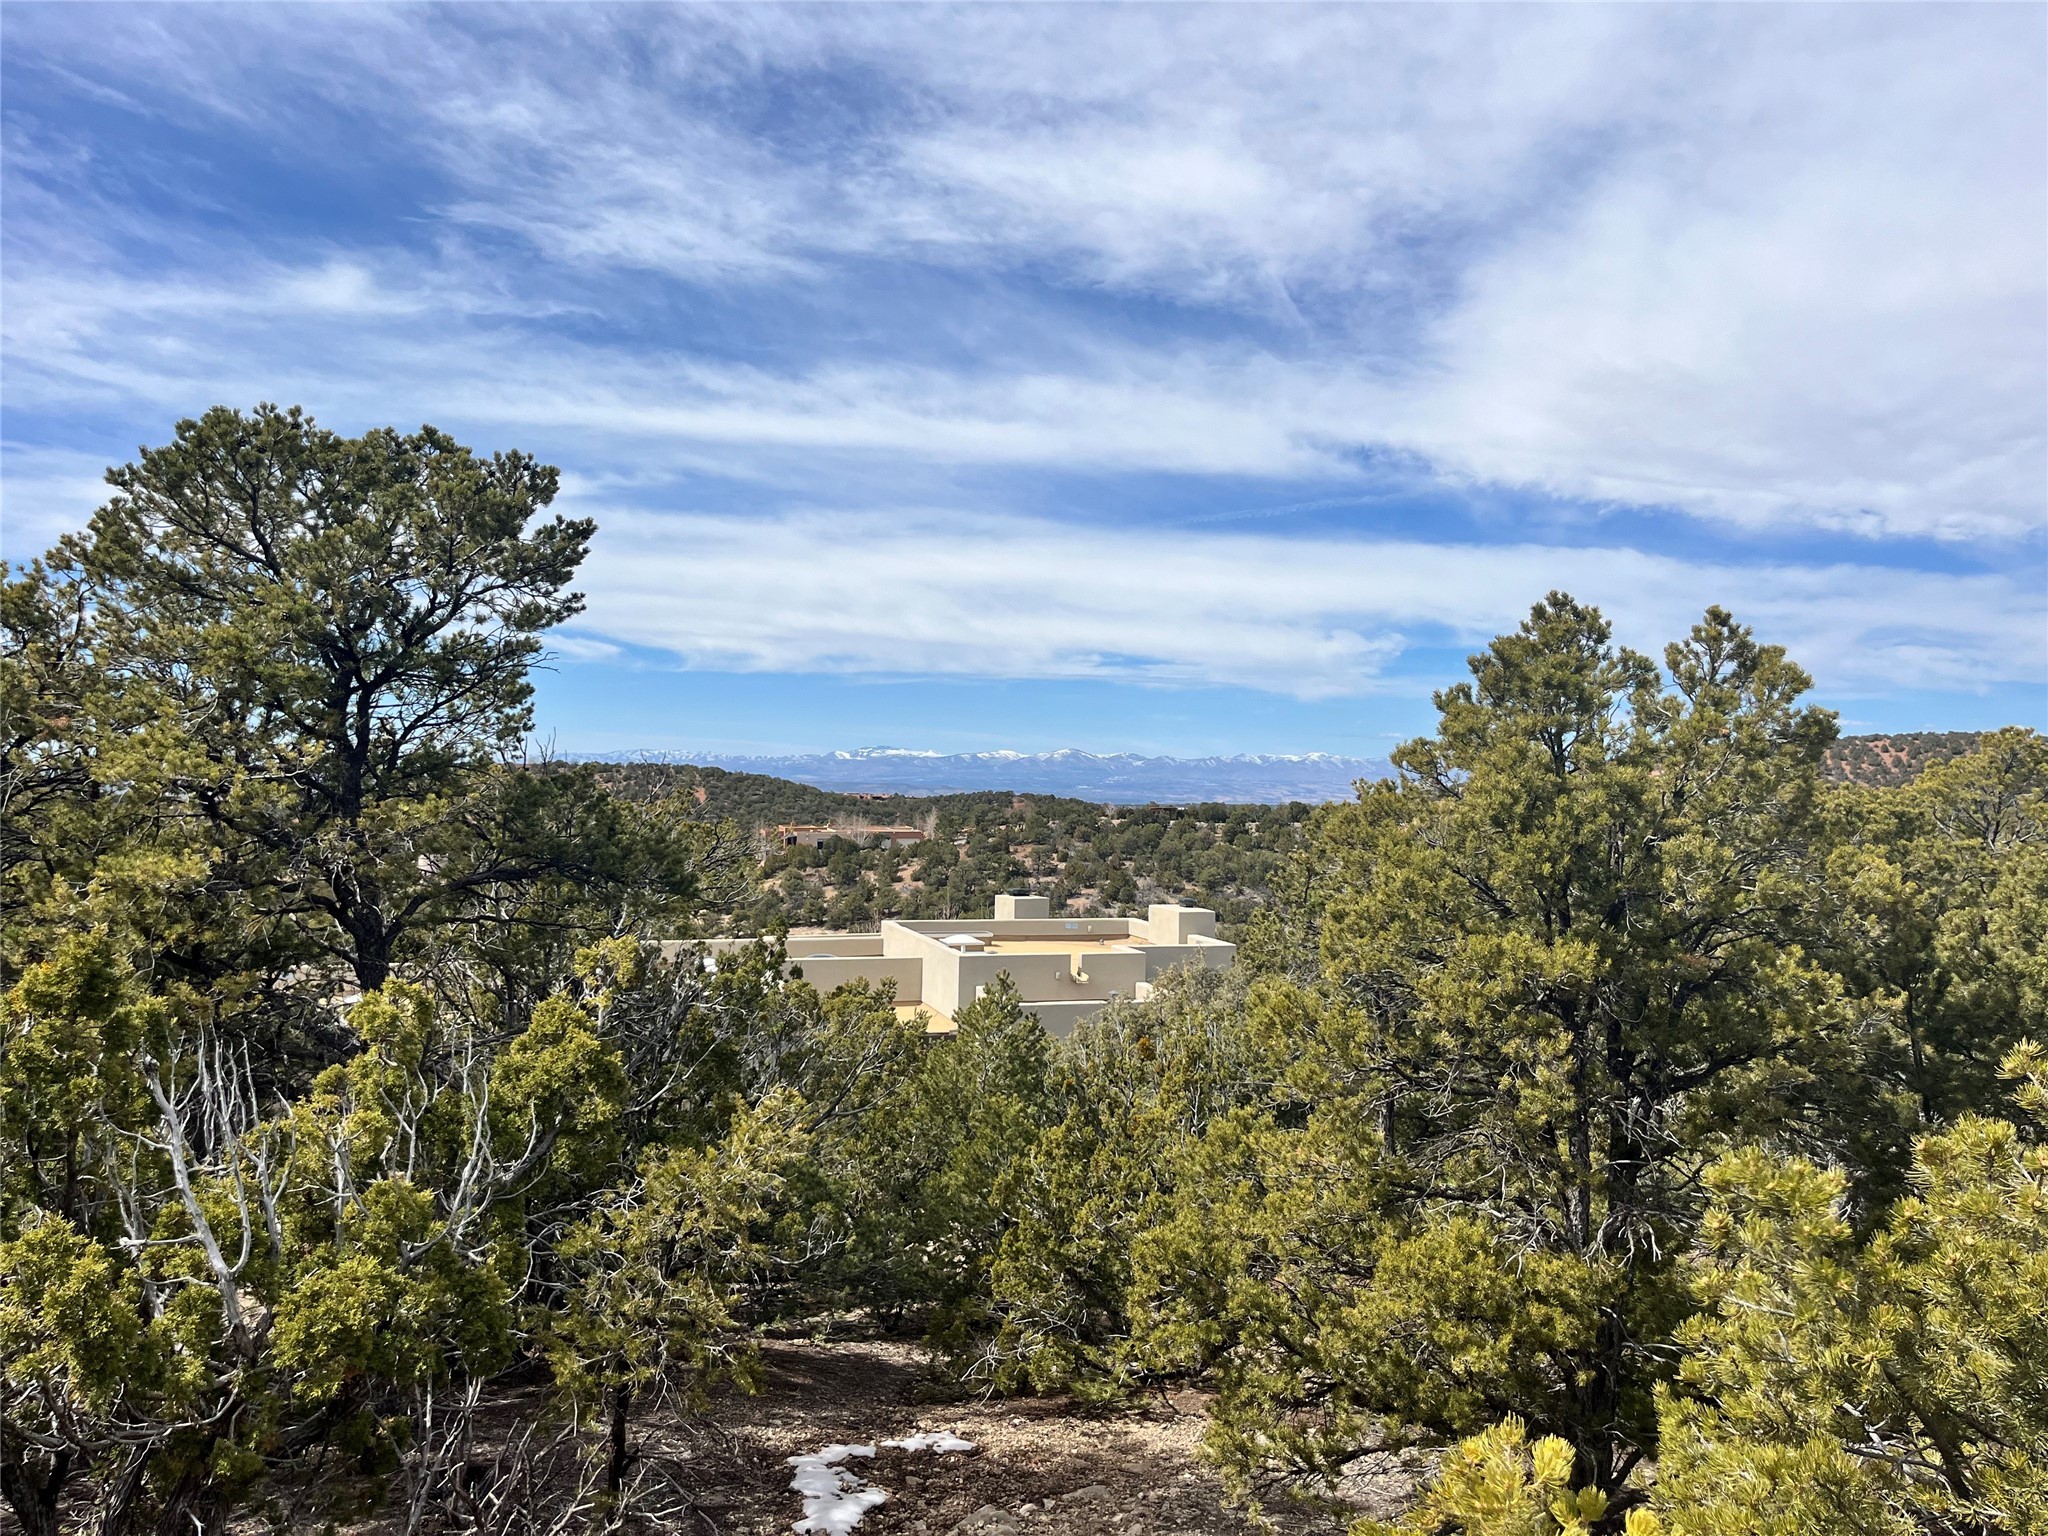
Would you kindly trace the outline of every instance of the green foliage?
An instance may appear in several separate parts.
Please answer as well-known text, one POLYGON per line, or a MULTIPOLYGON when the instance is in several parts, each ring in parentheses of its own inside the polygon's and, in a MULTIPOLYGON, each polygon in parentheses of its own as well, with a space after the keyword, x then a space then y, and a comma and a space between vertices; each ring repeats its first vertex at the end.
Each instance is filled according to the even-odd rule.
POLYGON ((667 802, 629 802, 603 792, 590 769, 537 774, 512 766, 531 723, 529 671, 545 631, 582 607, 568 587, 592 532, 588 521, 537 518, 556 491, 556 472, 514 452, 483 459, 431 428, 344 438, 268 405, 247 416, 223 407, 179 424, 175 440, 108 474, 115 493, 83 532, 11 578, 0 595, 0 786, 8 811, 4 862, 9 974, 46 956, 83 915, 139 957, 164 992, 182 985, 191 1004, 276 1057, 281 1046, 331 1060, 347 1051, 332 1012, 346 990, 377 987, 398 963, 430 963, 467 936, 464 965, 495 969, 498 992, 517 1013, 537 1002, 529 977, 560 975, 582 937, 683 914, 716 856, 716 834, 667 802))
POLYGON ((557 993, 536 1007, 526 1029, 494 1057, 489 1080, 489 1106, 494 1139, 501 1155, 524 1158, 542 1138, 552 1142, 552 1160, 558 1173, 596 1183, 613 1165, 620 1152, 619 1124, 630 1089, 616 1051, 599 1037, 586 1013, 565 995, 557 993))
POLYGON ((30 1218, 19 1236, 0 1245, 0 1368, 13 1391, 32 1395, 53 1420, 110 1422, 123 1395, 144 1390, 164 1373, 163 1342, 144 1317, 139 1277, 119 1265, 114 1255, 59 1217, 40 1213, 30 1218))
POLYGON ((0 907, 10 914, 9 932, 0 936, 0 955, 11 974, 22 962, 21 917, 62 904, 70 886, 83 883, 93 854, 96 786, 80 729, 96 679, 92 663, 90 607, 81 587, 54 584, 46 567, 37 561, 0 582, 0 809, 0 907))
POLYGON ((1050 1066, 1051 1110, 1058 1117, 1006 1171, 997 1190, 1011 1221, 995 1251, 989 1286, 991 1312, 999 1321, 982 1368, 1000 1387, 1073 1388, 1086 1397, 1118 1390, 1136 1366, 1128 1351, 1134 1243, 1167 1214, 1184 1158, 1211 1120, 1261 1096, 1261 1065, 1242 1024, 1242 981, 1231 973, 1191 969, 1167 976, 1145 1003, 1118 1003, 1057 1044, 1050 1066))
POLYGON ((1222 1393, 1212 1444, 1240 1478, 1282 1471, 1327 1477, 1388 1420, 1456 1435, 1478 1431, 1511 1412, 1574 1445, 1584 1481, 1611 1491, 1655 1442, 1654 1394, 1671 1328, 1689 1305, 1672 1260, 1697 1218, 1697 1171, 1735 1138, 1807 1134, 1818 1083, 1853 1067, 1857 1020, 1835 981, 1800 949, 1815 900, 1803 860, 1816 828, 1817 760, 1833 729, 1825 714, 1795 707, 1806 677, 1718 610, 1667 653, 1668 689, 1647 659, 1614 647, 1598 614, 1555 595, 1472 663, 1474 681, 1439 694, 1440 731, 1395 754, 1403 778, 1318 817, 1310 841, 1320 976, 1310 985, 1276 977, 1253 994, 1252 1022, 1283 1066, 1266 1116, 1222 1123, 1212 1174, 1232 1189, 1189 1193, 1190 1216, 1162 1226, 1147 1257, 1149 1347, 1162 1362, 1218 1363, 1222 1393))
POLYGON ((1664 1445, 1658 1500, 1674 1532, 1702 1536, 1775 1529, 1810 1536, 1898 1531, 2048 1531, 2048 1214, 2048 1155, 2038 1139, 2048 1124, 2048 1058, 2029 1045, 2009 1057, 2027 1127, 1970 1114, 1916 1146, 1911 1190, 1864 1245, 1842 1216, 1842 1175, 1753 1150, 1730 1155, 1709 1174, 1714 1203, 1702 1227, 1703 1258, 1696 1281, 1705 1310, 1679 1332, 1689 1357, 1663 1401, 1664 1445))
POLYGON ((1047 1122, 1049 1041, 1005 976, 960 1010, 950 1036, 913 1038, 909 1069, 871 1113, 822 1128, 818 1140, 824 1199, 818 1211, 841 1248, 831 1268, 843 1298, 872 1305, 888 1317, 923 1312, 940 1347, 963 1361, 979 1349, 986 1327, 985 1281, 988 1265, 1012 1217, 1002 1196, 1002 1180, 1047 1122))
MULTIPOLYGON (((511 1317, 503 1281, 490 1270, 463 1263, 443 1245, 429 1246, 421 1262, 395 1268, 396 1242, 370 1240, 308 1274, 279 1299, 272 1342, 276 1368, 293 1379, 295 1399, 309 1408, 327 1404, 362 1382, 397 1391, 444 1382, 456 1375, 485 1376, 509 1363, 511 1317)), ((385 1205, 414 1192, 380 1184, 365 1192, 369 1204, 385 1205)), ((423 1234, 426 1223, 414 1222, 413 1231, 423 1234)))
MULTIPOLYGON (((298 1440, 335 1416, 369 1415, 365 1452, 417 1445, 431 1393, 500 1372, 515 1356, 514 1286, 530 1262, 517 1244, 524 1216, 538 1199, 572 1197, 611 1175, 624 1076, 585 1015, 564 998, 501 1043, 412 984, 392 982, 356 1007, 352 1020, 366 1047, 274 1117, 262 1117, 233 1055, 214 1037, 180 1040, 94 933, 28 970, 7 998, 9 1108, 37 1109, 83 1169, 80 1225, 54 1210, 62 1187, 48 1172, 9 1182, 0 1257, 0 1414, 9 1498, 26 1523, 44 1522, 71 1469, 97 1468, 105 1522, 213 1529, 262 1468, 265 1449, 298 1440)), ((9 1125, 34 1147, 37 1127, 9 1125)))
POLYGON ((579 1412, 603 1401, 609 1414, 608 1488, 619 1491, 628 1460, 628 1428, 633 1405, 653 1387, 699 1405, 711 1385, 721 1379, 752 1383, 754 1355, 739 1326, 746 1281, 768 1258, 752 1235, 803 1148, 800 1100, 781 1092, 736 1115, 724 1138, 707 1148, 673 1147, 647 1154, 633 1179, 607 1193, 560 1245, 559 1256, 568 1278, 564 1305, 547 1323, 545 1348, 558 1388, 579 1412))
POLYGON ((630 1521, 635 1419, 659 1401, 701 1413, 715 1383, 750 1383, 760 1327, 852 1318, 924 1328, 937 1361, 974 1384, 1103 1398, 1181 1374, 1218 1388, 1207 1445, 1240 1491, 1334 1479, 1363 1448, 1454 1441, 1403 1531, 1507 1536, 2048 1530, 2048 1236, 2041 1034, 2048 997, 2048 746, 2032 731, 1995 732, 1895 788, 1824 787, 1831 718, 1799 705, 1805 674, 1716 609, 1656 665, 1614 643, 1598 613, 1554 594, 1438 698, 1438 730, 1395 755, 1401 777, 1342 807, 1108 807, 990 795, 871 805, 713 771, 511 765, 541 634, 570 613, 588 524, 539 521, 554 473, 515 454, 483 461, 431 429, 345 439, 272 409, 212 412, 122 471, 90 531, 0 590, 0 900, 0 1493, 30 1536, 54 1536, 60 1509, 109 1532, 224 1532, 278 1464, 321 1442, 346 1455, 307 1518, 329 1520, 395 1486, 394 1525, 457 1521, 472 1415, 508 1370, 545 1368, 613 1526, 630 1521), (935 1036, 867 984, 820 996, 775 944, 707 960, 656 939, 719 928, 970 912, 1019 887, 1074 911, 1180 898, 1215 907, 1245 944, 1235 973, 1185 972, 1054 1042, 1001 978, 935 1036), (733 825, 844 815, 931 825, 916 847, 743 848, 733 825), (2000 1058, 2019 1083, 2017 1120, 1991 1120, 2000 1058))
POLYGON ((1891 1068, 1921 1128, 1989 1103, 1995 1098, 1998 1062, 2016 1039, 2048 1028, 2048 997, 2041 958, 2048 946, 2048 737, 2013 727, 1979 737, 1975 750, 1944 761, 1902 788, 1847 792, 1835 802, 1835 842, 1826 873, 1838 903, 1838 927, 1830 956, 1854 989, 1890 1007, 1896 1019, 1891 1068))
POLYGON ((0 1234, 24 1210, 47 1211, 97 1231, 110 1215, 105 1163, 117 1153, 116 1136, 140 1126, 153 1111, 134 1061, 145 1045, 160 1045, 168 1022, 162 1004, 140 996, 112 941, 102 929, 66 937, 49 959, 30 966, 0 1002, 0 1139, 12 1152, 0 1165, 0 1234))
POLYGON ((319 429, 300 413, 264 406, 249 417, 223 407, 179 424, 176 441, 108 474, 117 495, 59 549, 59 570, 91 591, 104 702, 96 707, 95 776, 152 791, 204 821, 240 899, 348 963, 364 987, 382 983, 399 939, 456 894, 508 872, 510 849, 478 849, 467 835, 467 776, 516 743, 530 722, 526 668, 539 650, 537 635, 582 606, 565 588, 585 550, 592 525, 558 518, 527 532, 526 524, 555 494, 556 472, 514 453, 483 461, 430 427, 410 436, 383 429, 352 440, 319 429))
POLYGON ((0 1492, 30 1536, 54 1536, 66 1482, 80 1457, 111 1449, 119 1431, 166 1405, 190 1402, 201 1392, 190 1360, 180 1360, 174 1331, 165 1320, 150 1318, 139 1277, 110 1251, 57 1215, 35 1212, 12 1240, 0 1241, 0 1492))

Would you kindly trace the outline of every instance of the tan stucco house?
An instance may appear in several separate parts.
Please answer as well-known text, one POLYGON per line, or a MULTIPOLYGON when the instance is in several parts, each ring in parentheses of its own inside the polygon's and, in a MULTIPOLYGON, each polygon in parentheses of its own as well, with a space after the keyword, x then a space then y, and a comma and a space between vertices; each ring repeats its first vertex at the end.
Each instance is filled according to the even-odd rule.
MULTIPOLYGON (((929 1015, 931 1029, 950 1030, 954 1014, 1000 974, 1007 973, 1030 1010, 1053 1035, 1064 1035, 1115 998, 1143 999, 1157 976, 1182 964, 1221 968, 1234 964, 1236 946, 1215 937, 1216 915, 1207 909, 1153 904, 1144 918, 1055 918, 1046 897, 998 896, 992 920, 885 921, 875 933, 794 934, 787 941, 788 969, 824 993, 853 980, 893 981, 899 1008, 929 1015)), ((709 940, 702 946, 712 959, 760 939, 709 940)))

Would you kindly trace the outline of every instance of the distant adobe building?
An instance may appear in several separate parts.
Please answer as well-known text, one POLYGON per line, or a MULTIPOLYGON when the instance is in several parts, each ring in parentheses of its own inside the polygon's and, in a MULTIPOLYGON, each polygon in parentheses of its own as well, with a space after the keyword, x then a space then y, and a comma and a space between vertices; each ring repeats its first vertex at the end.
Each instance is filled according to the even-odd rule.
MULTIPOLYGON (((1236 946, 1215 937, 1216 916, 1211 910, 1162 904, 1150 906, 1146 918, 1053 918, 1047 897, 998 896, 993 920, 887 921, 874 933, 793 934, 788 941, 789 970, 823 992, 855 980, 894 982, 900 1012, 928 1014, 933 1031, 951 1030, 955 1013, 1004 972, 1017 987, 1027 1008, 1050 1033, 1064 1036, 1115 998, 1144 999, 1159 974, 1188 963, 1219 970, 1234 963, 1236 946)), ((713 960, 759 939, 709 940, 703 945, 713 960)), ((679 942, 663 946, 673 958, 691 946, 679 942)))
POLYGON ((889 826, 806 824, 784 824, 769 829, 765 840, 773 846, 789 847, 794 846, 818 847, 836 837, 859 843, 882 837, 892 846, 907 846, 924 840, 928 834, 920 828, 900 825, 889 826))

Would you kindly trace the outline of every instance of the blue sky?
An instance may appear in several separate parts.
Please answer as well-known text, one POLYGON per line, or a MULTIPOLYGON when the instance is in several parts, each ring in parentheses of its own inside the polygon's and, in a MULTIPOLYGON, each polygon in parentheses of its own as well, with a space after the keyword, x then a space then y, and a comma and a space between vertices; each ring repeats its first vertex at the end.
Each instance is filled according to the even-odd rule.
POLYGON ((540 730, 562 750, 786 751, 854 747, 1380 752, 1430 723, 1429 693, 1551 586, 1602 604, 1626 641, 1657 651, 1715 601, 1793 649, 1852 731, 2048 723, 2048 83, 2048 11, 2038 6, 634 8, 14 5, 5 8, 1 426, 6 555, 21 559, 91 514, 103 470, 210 403, 298 402, 336 429, 431 421, 479 448, 524 447, 564 469, 563 509, 599 519, 583 617, 561 634, 540 692, 540 730))

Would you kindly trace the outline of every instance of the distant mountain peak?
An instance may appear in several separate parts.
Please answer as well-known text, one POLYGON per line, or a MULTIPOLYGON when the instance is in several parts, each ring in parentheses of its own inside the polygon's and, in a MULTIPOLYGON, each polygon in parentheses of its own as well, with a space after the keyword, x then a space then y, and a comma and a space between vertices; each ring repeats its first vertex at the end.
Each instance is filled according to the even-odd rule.
POLYGON ((790 779, 828 790, 919 795, 997 790, 1058 795, 1120 804, 1204 802, 1276 803, 1294 800, 1315 802, 1352 798, 1357 780, 1386 776, 1386 761, 1317 752, 1302 754, 1237 754, 1190 758, 1119 753, 1099 754, 1072 747, 1034 754, 1006 748, 953 754, 893 746, 876 746, 823 753, 755 756, 681 751, 641 751, 598 755, 597 761, 644 761, 699 765, 790 779))

